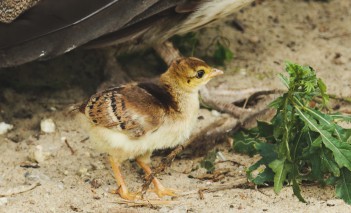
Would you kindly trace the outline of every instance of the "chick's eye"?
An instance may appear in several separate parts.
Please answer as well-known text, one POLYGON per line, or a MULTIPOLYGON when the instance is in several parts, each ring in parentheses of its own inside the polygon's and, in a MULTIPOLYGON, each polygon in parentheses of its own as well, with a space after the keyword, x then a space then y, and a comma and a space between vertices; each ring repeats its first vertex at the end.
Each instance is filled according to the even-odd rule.
POLYGON ((200 79, 201 78, 204 76, 205 72, 204 70, 199 70, 198 72, 197 70, 196 78, 200 79))

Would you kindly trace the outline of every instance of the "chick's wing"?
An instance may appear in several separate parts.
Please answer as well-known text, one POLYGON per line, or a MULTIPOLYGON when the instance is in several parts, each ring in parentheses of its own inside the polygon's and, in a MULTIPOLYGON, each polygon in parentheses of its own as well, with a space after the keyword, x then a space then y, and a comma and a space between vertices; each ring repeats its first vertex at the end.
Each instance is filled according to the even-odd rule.
POLYGON ((165 107, 162 104, 159 99, 137 84, 131 84, 125 86, 113 88, 94 95, 85 103, 80 107, 80 111, 86 115, 93 125, 114 129, 122 132, 130 137, 140 137, 144 135, 148 132, 157 130, 163 122, 166 111, 165 107))

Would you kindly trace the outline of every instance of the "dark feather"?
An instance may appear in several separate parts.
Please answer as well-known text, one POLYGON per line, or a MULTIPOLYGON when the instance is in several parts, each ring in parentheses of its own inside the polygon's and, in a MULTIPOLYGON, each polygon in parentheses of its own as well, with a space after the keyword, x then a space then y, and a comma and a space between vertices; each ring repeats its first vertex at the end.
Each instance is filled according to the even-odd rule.
MULTIPOLYGON (((227 15, 229 12, 208 13, 201 11, 205 14, 196 17, 200 21, 189 19, 192 20, 191 24, 186 22, 187 18, 204 3, 212 2, 207 0, 40 0, 37 4, 23 13, 16 19, 8 24, 0 23, 0 68, 18 65, 38 59, 47 59, 70 51, 75 48, 82 46, 87 47, 99 47, 115 45, 115 49, 119 51, 128 50, 133 50, 165 41, 175 34, 188 32, 227 15), (209 16, 209 20, 203 18, 209 16), (202 19, 208 22, 201 22, 202 19)), ((226 4, 231 4, 230 0, 226 4)), ((248 1, 243 1, 243 4, 248 1)))
POLYGON ((164 108, 168 111, 173 110, 178 111, 178 105, 176 101, 174 98, 167 90, 156 84, 154 83, 149 82, 145 83, 139 83, 137 86, 143 89, 150 94, 161 103, 164 108))
MULTIPOLYGON (((138 0, 62 0, 42 0, 35 6, 24 13, 18 18, 10 24, 0 24, 0 67, 6 67, 20 64, 34 60, 38 58, 47 58, 62 54, 68 51, 108 33, 121 29, 133 20, 133 24, 148 17, 147 12, 149 8, 153 14, 158 13, 157 9, 164 10, 164 7, 152 7, 159 1, 155 0, 145 0, 141 2, 138 0)), ((170 0, 165 2, 171 2, 170 0)))

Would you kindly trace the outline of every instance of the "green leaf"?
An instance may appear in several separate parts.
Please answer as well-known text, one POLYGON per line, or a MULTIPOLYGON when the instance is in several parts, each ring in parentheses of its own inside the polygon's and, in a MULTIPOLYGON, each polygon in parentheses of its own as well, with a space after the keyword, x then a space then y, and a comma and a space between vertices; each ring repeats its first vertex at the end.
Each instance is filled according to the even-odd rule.
POLYGON ((312 155, 310 155, 308 161, 310 162, 311 168, 311 172, 309 175, 309 180, 314 181, 312 180, 317 180, 321 183, 323 183, 324 182, 323 177, 322 164, 320 156, 320 151, 316 152, 312 155))
POLYGON ((319 137, 314 140, 311 144, 312 147, 317 147, 321 148, 322 142, 322 137, 319 136, 319 137))
POLYGON ((317 82, 318 86, 319 87, 323 102, 324 107, 325 106, 327 105, 329 101, 329 97, 326 93, 327 88, 324 82, 319 78, 317 82))
POLYGON ((236 133, 233 138, 234 138, 233 149, 238 152, 241 153, 247 154, 250 156, 252 156, 258 153, 255 146, 256 144, 261 142, 259 139, 251 137, 250 135, 245 133, 242 131, 237 133, 236 133))
POLYGON ((262 157, 262 158, 253 165, 249 167, 247 171, 248 179, 254 183, 258 185, 261 185, 267 182, 273 182, 274 178, 274 174, 272 170, 267 165, 277 158, 277 154, 274 151, 274 145, 265 143, 257 143, 259 144, 255 144, 255 147, 262 157), (262 167, 262 166, 264 166, 264 170, 259 167, 263 168, 262 167))
POLYGON ((340 170, 340 178, 337 180, 336 185, 336 196, 344 200, 346 203, 351 204, 351 171, 345 168, 344 168, 340 170))
POLYGON ((324 114, 321 112, 317 110, 306 107, 302 108, 307 111, 311 116, 319 121, 320 121, 321 124, 328 125, 333 125, 333 118, 331 116, 324 114))
POLYGON ((249 175, 248 176, 250 181, 257 185, 262 185, 269 182, 273 182, 274 180, 274 172, 269 168, 265 167, 264 170, 260 169, 260 167, 255 170, 251 171, 249 175), (258 174, 255 174, 256 173, 258 174))
POLYGON ((351 144, 345 143, 343 143, 334 138, 330 133, 326 131, 321 129, 317 123, 308 115, 302 112, 297 108, 296 108, 299 115, 301 119, 305 121, 311 129, 312 130, 317 132, 321 135, 323 142, 324 145, 333 152, 335 160, 340 167, 346 166, 350 171, 351 169, 351 144))
POLYGON ((201 167, 206 169, 208 173, 209 172, 213 172, 215 169, 215 164, 214 164, 216 159, 217 153, 217 151, 215 150, 210 152, 209 152, 205 158, 200 162, 200 165, 201 167))
POLYGON ((274 140, 273 133, 274 130, 274 126, 270 123, 263 121, 257 121, 257 127, 260 137, 262 137, 266 139, 268 141, 270 141, 274 140))
POLYGON ((330 114, 330 115, 333 119, 335 121, 340 121, 351 122, 351 116, 347 115, 343 115, 339 113, 334 113, 336 114, 330 114))
POLYGON ((333 152, 335 161, 336 161, 340 168, 344 166, 351 170, 351 145, 346 143, 343 143, 339 141, 332 137, 331 136, 328 132, 324 131, 321 131, 322 136, 324 145, 328 148, 333 152))
POLYGON ((217 42, 216 45, 216 49, 213 56, 214 59, 216 64, 219 65, 224 65, 224 62, 232 60, 234 56, 233 52, 228 48, 224 46, 219 42, 217 42))
POLYGON ((288 166, 285 164, 285 160, 287 159, 278 160, 278 159, 270 163, 269 166, 273 171, 275 173, 274 178, 274 191, 278 194, 281 190, 283 186, 284 181, 285 183, 287 173, 289 170, 288 166))
POLYGON ((344 129, 344 130, 341 135, 343 141, 344 141, 349 144, 351 144, 351 129, 344 129))
POLYGON ((326 185, 335 186, 339 178, 340 177, 331 176, 327 178, 325 182, 326 185))
POLYGON ((340 171, 337 164, 334 161, 329 155, 327 152, 327 150, 322 149, 321 154, 322 163, 323 165, 328 171, 332 172, 334 176, 339 177, 340 175, 340 171))
POLYGON ((281 107, 284 101, 283 97, 278 97, 278 98, 271 102, 268 106, 269 107, 277 109, 281 107))
POLYGON ((276 141, 281 141, 281 138, 283 134, 285 129, 284 129, 282 113, 278 112, 276 116, 272 119, 272 122, 275 127, 273 130, 273 135, 276 141))
POLYGON ((171 38, 171 40, 175 46, 179 49, 181 53, 185 55, 192 56, 194 55, 194 51, 199 39, 198 38, 197 33, 191 32, 188 33, 184 35, 176 35, 171 38))
POLYGON ((293 185, 292 186, 295 197, 296 195, 298 199, 302 202, 306 203, 305 199, 302 197, 300 188, 295 178, 292 180, 293 185))
POLYGON ((287 77, 281 74, 278 75, 278 76, 285 86, 289 89, 289 81, 287 77))

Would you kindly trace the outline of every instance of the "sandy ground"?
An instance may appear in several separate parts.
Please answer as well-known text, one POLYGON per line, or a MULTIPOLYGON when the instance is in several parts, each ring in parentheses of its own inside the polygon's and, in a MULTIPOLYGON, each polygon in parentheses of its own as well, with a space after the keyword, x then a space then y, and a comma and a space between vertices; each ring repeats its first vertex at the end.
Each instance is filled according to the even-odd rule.
MULTIPOLYGON (((237 163, 218 163, 215 168, 227 170, 227 174, 218 181, 197 179, 204 174, 203 169, 198 169, 199 162, 204 156, 193 156, 193 150, 187 150, 159 177, 166 186, 174 188, 182 192, 189 192, 204 187, 213 188, 224 186, 228 189, 215 192, 204 192, 202 200, 197 192, 171 199, 167 198, 162 199, 172 202, 169 206, 163 205, 150 205, 139 207, 131 207, 126 204, 120 204, 121 198, 108 192, 116 186, 105 156, 91 149, 87 135, 66 110, 69 105, 78 102, 92 94, 99 82, 104 62, 96 51, 75 51, 48 62, 38 62, 19 67, 0 71, 0 120, 14 125, 14 129, 0 138, 0 195, 11 191, 16 194, 0 197, 0 212, 318 212, 349 212, 351 207, 335 197, 333 188, 322 188, 315 186, 302 186, 302 192, 308 203, 301 203, 294 197, 291 187, 285 187, 279 195, 274 194, 273 189, 269 187, 256 190, 236 183, 245 177, 245 167, 250 165, 254 159, 229 151, 230 145, 224 141, 214 147, 221 151, 227 159, 237 163), (51 117, 56 125, 56 133, 46 134, 40 132, 40 120, 51 117), (44 159, 37 164, 30 163, 34 153, 38 153, 38 149, 42 149, 44 159), (21 193, 15 193, 18 187, 26 187, 39 182, 35 188, 21 193), (65 142, 65 138, 72 149, 73 153, 65 142)), ((216 35, 220 34, 230 40, 230 48, 236 57, 223 68, 226 72, 225 76, 212 82, 212 86, 228 88, 235 92, 253 88, 283 88, 276 75, 282 71, 286 60, 312 66, 326 83, 330 93, 342 97, 351 97, 351 2, 347 0, 333 0, 328 3, 313 1, 291 0, 264 1, 260 4, 248 7, 222 22, 202 30, 199 34, 200 43, 196 52, 206 49, 216 35), (243 31, 233 28, 233 21, 241 24, 243 31)), ((140 170, 134 163, 127 162, 122 166, 128 185, 133 192, 139 190, 143 182, 140 170)), ((340 111, 349 112, 350 106, 341 105, 340 111)), ((161 156, 154 156, 153 161, 156 166, 160 160, 161 156)), ((212 114, 206 110, 201 110, 205 117, 212 114)), ((147 193, 147 198, 156 200, 152 193, 147 193)))

